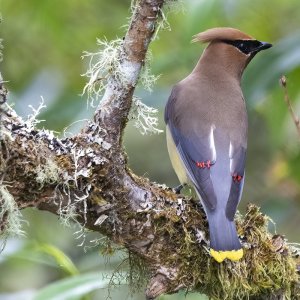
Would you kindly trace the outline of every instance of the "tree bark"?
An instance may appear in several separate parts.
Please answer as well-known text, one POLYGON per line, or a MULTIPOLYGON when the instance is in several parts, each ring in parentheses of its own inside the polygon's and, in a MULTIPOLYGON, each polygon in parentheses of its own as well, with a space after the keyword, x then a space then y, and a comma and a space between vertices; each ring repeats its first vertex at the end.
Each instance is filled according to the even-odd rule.
POLYGON ((173 293, 183 288, 204 293, 215 299, 259 299, 281 299, 285 296, 295 300, 299 295, 298 271, 299 267, 298 252, 290 247, 282 236, 272 236, 267 229, 268 218, 260 213, 259 209, 253 205, 249 205, 246 215, 237 219, 237 225, 246 253, 244 259, 237 263, 227 262, 219 264, 211 259, 208 254, 207 227, 205 216, 198 202, 176 194, 170 188, 151 182, 146 178, 135 176, 127 166, 127 158, 122 147, 122 137, 131 106, 133 93, 165 0, 139 0, 137 4, 119 54, 120 68, 126 80, 119 80, 113 73, 109 78, 104 96, 93 117, 78 135, 61 140, 46 130, 37 130, 33 124, 20 118, 6 103, 7 93, 1 80, 0 90, 3 104, 1 110, 1 135, 0 172, 2 210, 0 224, 0 228, 4 233, 11 225, 9 215, 15 213, 15 209, 7 209, 7 193, 14 198, 14 204, 18 210, 28 207, 34 207, 65 217, 73 217, 84 227, 105 235, 112 241, 127 248, 130 254, 132 270, 136 270, 148 279, 146 294, 147 299, 153 299, 164 293, 173 293))

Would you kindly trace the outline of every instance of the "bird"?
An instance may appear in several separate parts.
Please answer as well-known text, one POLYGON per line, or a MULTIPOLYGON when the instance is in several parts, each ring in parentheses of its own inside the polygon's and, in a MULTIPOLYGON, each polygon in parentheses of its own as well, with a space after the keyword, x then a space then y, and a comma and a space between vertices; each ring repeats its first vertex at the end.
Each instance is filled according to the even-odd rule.
POLYGON ((174 85, 165 108, 165 115, 167 147, 172 165, 181 184, 175 191, 179 193, 182 187, 187 184, 194 188, 204 209, 208 222, 210 241, 210 256, 219 263, 225 260, 238 261, 243 257, 244 252, 238 236, 234 218, 238 204, 241 199, 245 176, 245 165, 247 144, 248 119, 245 101, 241 87, 241 80, 244 70, 256 54, 262 50, 270 48, 272 44, 258 40, 235 28, 223 27, 209 29, 194 36, 193 42, 208 43, 195 67, 189 75, 174 85))

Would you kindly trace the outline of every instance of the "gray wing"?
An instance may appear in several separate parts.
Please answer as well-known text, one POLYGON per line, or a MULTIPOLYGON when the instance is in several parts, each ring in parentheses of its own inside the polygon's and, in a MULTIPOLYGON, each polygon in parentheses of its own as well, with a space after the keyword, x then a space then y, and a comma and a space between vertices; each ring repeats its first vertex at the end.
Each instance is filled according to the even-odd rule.
POLYGON ((178 151, 187 171, 189 177, 195 186, 207 208, 214 210, 217 204, 217 200, 210 175, 210 168, 214 163, 214 154, 212 150, 209 146, 209 133, 205 136, 201 137, 197 136, 184 136, 178 124, 177 116, 174 111, 175 103, 176 99, 174 89, 173 90, 166 106, 165 113, 165 121, 169 128, 173 139, 178 151))
POLYGON ((191 129, 186 128, 189 124, 190 120, 186 119, 183 123, 180 117, 180 113, 173 111, 176 104, 176 94, 173 90, 166 107, 165 112, 165 121, 169 128, 178 151, 187 171, 188 176, 199 193, 206 208, 212 211, 216 209, 218 201, 226 201, 226 215, 229 219, 233 219, 239 201, 241 197, 244 179, 245 154, 246 150, 238 145, 234 145, 231 155, 229 150, 230 140, 228 134, 221 129, 217 129, 217 134, 213 134, 215 130, 212 124, 201 124, 201 119, 196 120, 197 125, 193 124, 191 129), (220 183, 229 185, 226 189, 229 191, 226 199, 217 199, 223 194, 224 186, 220 187, 220 183), (224 181, 219 177, 226 176, 231 177, 224 181))

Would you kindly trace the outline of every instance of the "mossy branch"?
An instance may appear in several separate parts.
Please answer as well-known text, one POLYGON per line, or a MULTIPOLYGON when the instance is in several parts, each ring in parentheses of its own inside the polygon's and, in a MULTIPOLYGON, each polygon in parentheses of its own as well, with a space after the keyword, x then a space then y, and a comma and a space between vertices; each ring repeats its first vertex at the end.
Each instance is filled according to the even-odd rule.
MULTIPOLYGON (((150 182, 145 178, 134 175, 127 167, 126 155, 121 146, 122 135, 132 103, 132 97, 151 40, 154 35, 164 2, 169 1, 157 0, 134 0, 134 10, 127 34, 119 47, 117 59, 118 76, 113 72, 108 75, 105 93, 95 113, 94 120, 89 121, 80 134, 73 137, 60 140, 47 130, 37 130, 29 120, 22 120, 7 103, 3 103, 1 109, 0 171, 1 193, 0 230, 4 233, 15 228, 11 225, 19 217, 15 210, 27 207, 34 207, 57 214, 67 223, 72 220, 87 228, 107 236, 111 241, 127 248, 130 254, 131 274, 130 278, 142 277, 148 281, 146 296, 150 300, 164 293, 173 293, 183 288, 204 293, 213 299, 287 299, 299 299, 299 267, 298 250, 289 245, 283 236, 271 234, 268 230, 268 217, 262 214, 256 206, 250 204, 245 216, 237 216, 237 226, 245 251, 245 257, 240 261, 235 263, 228 261, 219 264, 210 258, 208 251, 207 226, 205 216, 198 202, 173 193, 169 188, 150 182)), ((1 93, 5 91, 1 80, 1 93)))

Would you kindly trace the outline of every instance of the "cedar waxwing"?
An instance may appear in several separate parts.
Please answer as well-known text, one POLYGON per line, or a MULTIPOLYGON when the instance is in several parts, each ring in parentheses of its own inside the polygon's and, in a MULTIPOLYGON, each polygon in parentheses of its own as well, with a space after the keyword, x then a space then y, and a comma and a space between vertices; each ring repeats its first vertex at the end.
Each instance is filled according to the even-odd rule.
POLYGON ((194 38, 194 42, 209 43, 192 73, 173 87, 165 109, 165 118, 168 150, 173 167, 182 185, 187 183, 194 187, 202 203, 208 219, 210 236, 210 254, 216 261, 221 262, 227 258, 233 261, 241 259, 243 255, 243 250, 237 234, 234 218, 241 196, 244 182, 246 149, 247 149, 247 114, 245 102, 241 88, 241 77, 246 66, 259 51, 270 48, 271 44, 259 41, 236 29, 230 28, 214 28, 198 34, 194 38))

